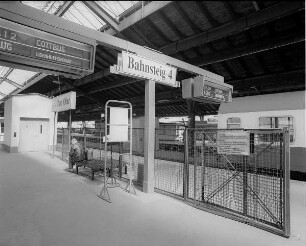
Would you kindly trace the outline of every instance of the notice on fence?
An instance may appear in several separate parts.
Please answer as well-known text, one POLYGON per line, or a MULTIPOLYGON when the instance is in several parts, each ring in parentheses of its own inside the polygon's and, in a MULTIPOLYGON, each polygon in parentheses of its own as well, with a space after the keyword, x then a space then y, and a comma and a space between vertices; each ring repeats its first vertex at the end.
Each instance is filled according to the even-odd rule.
POLYGON ((218 154, 237 155, 250 155, 250 133, 246 131, 221 131, 217 133, 217 150, 218 154))

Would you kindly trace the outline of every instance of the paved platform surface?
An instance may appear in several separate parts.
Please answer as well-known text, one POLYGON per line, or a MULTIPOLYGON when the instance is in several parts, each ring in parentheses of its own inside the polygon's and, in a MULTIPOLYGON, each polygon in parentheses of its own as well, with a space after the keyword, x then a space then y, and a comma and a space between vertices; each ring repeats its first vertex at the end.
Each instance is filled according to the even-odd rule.
POLYGON ((124 192, 120 187, 109 189, 112 203, 107 202, 97 197, 102 187, 102 179, 93 181, 87 177, 67 172, 67 164, 57 158, 52 158, 49 152, 45 153, 33 152, 28 153, 10 154, 0 150, 0 246, 95 246, 99 245, 108 246, 139 246, 165 246, 222 245, 233 246, 262 245, 277 246, 306 245, 306 182, 291 181, 291 237, 287 239, 247 225, 218 216, 199 210, 172 198, 157 193, 151 194, 146 194, 139 191, 136 196, 124 192))

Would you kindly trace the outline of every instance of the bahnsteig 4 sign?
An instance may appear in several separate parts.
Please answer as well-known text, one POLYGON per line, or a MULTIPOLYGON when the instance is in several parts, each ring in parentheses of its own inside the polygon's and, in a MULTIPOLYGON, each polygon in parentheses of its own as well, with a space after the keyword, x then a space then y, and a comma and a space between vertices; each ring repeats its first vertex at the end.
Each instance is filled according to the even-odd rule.
POLYGON ((159 83, 166 84, 175 87, 179 86, 179 84, 176 80, 177 68, 173 67, 150 60, 146 58, 142 57, 124 51, 120 54, 118 54, 118 64, 110 67, 110 72, 131 77, 153 80, 159 83))

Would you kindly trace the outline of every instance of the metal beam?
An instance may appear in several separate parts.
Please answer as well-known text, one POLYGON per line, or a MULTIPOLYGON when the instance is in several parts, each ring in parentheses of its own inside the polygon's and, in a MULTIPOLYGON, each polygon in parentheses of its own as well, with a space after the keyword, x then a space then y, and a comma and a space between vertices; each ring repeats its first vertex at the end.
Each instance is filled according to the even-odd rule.
POLYGON ((287 2, 285 1, 278 4, 265 9, 259 11, 251 15, 247 16, 241 18, 201 33, 173 43, 169 45, 165 46, 160 49, 163 53, 168 55, 176 53, 183 50, 202 45, 206 43, 214 41, 227 36, 233 35, 264 24, 303 10, 305 9, 305 4, 301 1, 287 2))
POLYGON ((63 5, 56 11, 54 15, 61 17, 62 16, 67 12, 69 8, 73 5, 74 1, 65 1, 63 5))
POLYGON ((195 65, 200 66, 211 64, 224 61, 253 54, 269 50, 274 49, 293 44, 306 41, 303 34, 296 34, 294 35, 277 38, 269 38, 265 40, 258 41, 249 45, 247 45, 223 51, 215 52, 206 55, 202 57, 187 60, 187 62, 195 65))
POLYGON ((203 75, 209 77, 213 80, 223 82, 224 78, 223 77, 210 72, 177 59, 168 56, 141 46, 104 33, 99 32, 64 19, 52 15, 48 15, 41 11, 23 4, 13 2, 9 3, 0 3, 0 16, 6 19, 19 23, 30 26, 37 29, 44 30, 47 32, 56 33, 61 36, 67 36, 68 32, 73 36, 78 35, 78 37, 82 37, 87 40, 91 39, 97 41, 98 44, 110 47, 120 51, 125 50, 133 52, 151 60, 154 56, 154 60, 163 64, 169 64, 181 70, 197 75, 203 75))
MULTIPOLYGON (((305 88, 304 80, 305 81, 305 69, 300 69, 293 71, 289 71, 277 73, 266 75, 262 75, 248 78, 231 80, 226 82, 236 87, 245 86, 245 88, 249 87, 253 85, 262 84, 266 81, 270 81, 272 86, 277 80, 280 86, 278 88, 280 91, 283 88, 287 88, 287 83, 282 85, 282 81, 287 81, 294 80, 298 79, 302 83, 296 85, 297 89, 301 89, 304 85, 305 88)), ((169 99, 170 101, 174 99, 179 99, 180 95, 180 91, 169 91, 163 92, 156 93, 156 99, 169 99)), ((78 107, 79 110, 86 111, 94 110, 98 109, 101 105, 96 103, 97 104, 89 104, 78 107)), ((138 104, 144 100, 144 96, 135 97, 131 98, 131 102, 138 104)), ((291 87, 293 90, 296 87, 291 87)), ((267 91, 264 88, 263 92, 267 91)), ((271 89, 266 89, 269 91, 271 89)), ((124 99, 119 99, 122 100, 124 99)))
POLYGON ((181 16, 186 23, 191 29, 195 34, 196 32, 196 34, 200 32, 200 31, 193 23, 188 16, 184 11, 180 5, 179 6, 179 1, 175 1, 173 5, 176 10, 181 16))
POLYGON ((0 91, 0 95, 4 97, 8 96, 7 95, 1 92, 0 91))
POLYGON ((22 88, 22 86, 15 82, 11 80, 4 77, 0 77, 0 81, 5 81, 10 84, 20 89, 22 88))
POLYGON ((100 18, 104 21, 114 30, 118 37, 125 38, 124 35, 123 35, 120 33, 119 22, 116 20, 108 13, 102 8, 94 1, 82 1, 85 6, 86 6, 94 13, 100 18))
POLYGON ((158 12, 160 17, 163 21, 171 30, 172 31, 175 33, 178 38, 182 38, 181 39, 186 37, 187 36, 183 34, 169 19, 163 12, 162 10, 158 12))
MULTIPOLYGON (((106 68, 101 71, 87 76, 81 79, 77 80, 75 85, 76 87, 81 86, 82 86, 91 82, 94 81, 101 79, 111 74, 109 68, 106 68)), ((53 96, 59 93, 59 89, 55 89, 50 92, 50 96, 53 96)), ((61 92, 63 92, 70 89, 71 88, 67 85, 66 85, 61 88, 61 92)))
POLYGON ((259 11, 260 9, 260 8, 257 2, 256 1, 252 1, 252 3, 256 11, 259 11))
MULTIPOLYGON (((171 1, 152 1, 141 9, 137 10, 137 11, 120 22, 119 27, 121 33, 124 29, 125 29, 133 25, 143 19, 156 12, 173 2, 171 1)), ((108 33, 111 34, 113 33, 108 33)))
POLYGON ((214 27, 218 26, 219 24, 219 22, 213 18, 211 14, 207 8, 204 4, 203 1, 195 1, 195 3, 196 3, 198 7, 201 11, 204 16, 208 21, 211 26, 214 27))

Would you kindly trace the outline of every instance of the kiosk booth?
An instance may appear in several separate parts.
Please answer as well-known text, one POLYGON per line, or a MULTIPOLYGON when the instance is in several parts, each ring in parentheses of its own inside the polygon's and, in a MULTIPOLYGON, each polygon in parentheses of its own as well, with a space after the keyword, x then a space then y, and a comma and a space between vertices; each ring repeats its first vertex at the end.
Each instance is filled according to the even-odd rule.
POLYGON ((51 150, 53 140, 52 138, 54 130, 54 112, 51 111, 52 105, 52 100, 45 96, 36 93, 32 94, 20 94, 11 96, 5 103, 4 121, 5 127, 3 146, 3 148, 10 152, 16 153, 16 152, 39 151, 44 151, 51 150))

